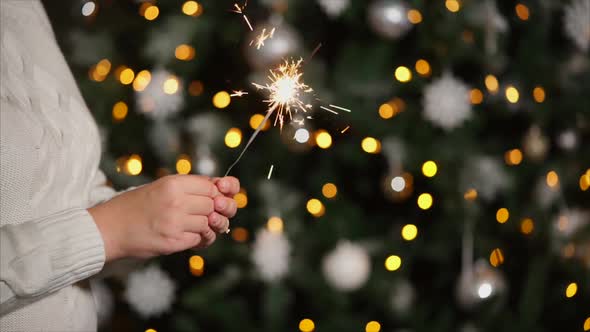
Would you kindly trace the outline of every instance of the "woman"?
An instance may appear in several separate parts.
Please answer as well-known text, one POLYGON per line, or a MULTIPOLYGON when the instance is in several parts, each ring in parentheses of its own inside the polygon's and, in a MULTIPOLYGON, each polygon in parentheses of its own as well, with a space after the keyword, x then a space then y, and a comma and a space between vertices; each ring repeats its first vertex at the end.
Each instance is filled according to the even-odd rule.
POLYGON ((211 179, 195 175, 169 176, 138 188, 118 194, 104 184, 105 178, 98 168, 100 156, 100 146, 97 128, 86 107, 52 33, 51 27, 42 5, 38 0, 1 0, 0 4, 1 22, 0 190, 0 331, 96 331, 96 314, 91 294, 80 286, 80 282, 100 272, 105 264, 124 257, 145 258, 182 251, 194 247, 206 247, 213 243, 217 234, 228 231, 229 219, 236 213, 236 204, 231 198, 240 189, 236 178, 211 179))

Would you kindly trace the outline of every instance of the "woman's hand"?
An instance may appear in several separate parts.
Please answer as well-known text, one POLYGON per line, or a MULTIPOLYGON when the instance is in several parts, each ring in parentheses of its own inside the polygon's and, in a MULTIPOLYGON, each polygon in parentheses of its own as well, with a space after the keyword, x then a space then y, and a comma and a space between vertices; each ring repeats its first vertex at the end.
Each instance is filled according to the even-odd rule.
POLYGON ((126 192, 110 200, 89 209, 103 237, 107 259, 109 261, 125 257, 136 257, 143 258, 174 253, 195 247, 203 247, 212 244, 216 236, 216 232, 224 232, 228 226, 228 219, 235 214, 235 202, 229 200, 222 193, 230 193, 236 190, 237 179, 224 179, 216 180, 217 185, 207 177, 192 175, 175 175, 165 177, 131 191, 126 192), (225 188, 227 181, 230 188, 225 188))
POLYGON ((222 229, 223 234, 229 230, 229 218, 232 218, 237 213, 237 205, 233 197, 240 191, 240 184, 237 178, 233 177, 224 177, 222 178, 216 178, 212 180, 215 185, 220 193, 214 196, 214 201, 215 211, 209 217, 209 224, 213 229, 222 229))

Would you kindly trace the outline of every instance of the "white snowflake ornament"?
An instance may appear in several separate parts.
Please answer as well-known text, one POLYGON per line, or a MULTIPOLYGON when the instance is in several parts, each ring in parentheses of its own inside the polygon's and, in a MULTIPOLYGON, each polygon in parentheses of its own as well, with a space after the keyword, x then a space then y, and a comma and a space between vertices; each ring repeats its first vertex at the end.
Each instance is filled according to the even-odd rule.
POLYGON ((290 260, 290 244, 288 240, 282 232, 271 232, 265 229, 262 229, 258 231, 253 247, 251 258, 261 279, 267 282, 272 282, 280 280, 287 274, 290 260))
POLYGON ((335 249, 324 257, 322 264, 322 269, 324 276, 330 285, 339 290, 344 291, 353 291, 362 287, 367 281, 369 277, 371 268, 371 264, 369 255, 366 249, 359 245, 346 241, 342 241, 337 244, 335 249))
POLYGON ((333 18, 336 17, 340 16, 350 5, 350 0, 318 0, 318 3, 322 8, 327 15, 333 18))
POLYGON ((482 198, 486 200, 493 200, 499 192, 508 188, 510 183, 509 178, 501 162, 491 157, 483 156, 480 157, 474 158, 468 161, 466 166, 463 171, 461 179, 461 189, 463 193, 469 189, 475 189, 482 198))
POLYGON ((152 265, 144 269, 134 272, 130 274, 127 280, 127 286, 124 295, 125 299, 135 311, 145 318, 153 316, 157 316, 168 310, 172 304, 175 298, 175 285, 172 279, 165 272, 155 265, 152 265))
POLYGON ((150 82, 143 91, 136 92, 136 98, 141 112, 154 119, 164 119, 178 112, 183 106, 184 101, 182 83, 179 78, 167 71, 162 69, 155 69, 152 73, 150 82))
POLYGON ((448 131, 460 126, 464 122, 471 116, 471 105, 469 97, 469 90, 468 86, 448 73, 445 73, 442 77, 432 82, 424 89, 423 104, 424 110, 423 114, 426 119, 436 125, 448 131))
POLYGON ((564 22, 564 29, 566 34, 576 45, 582 52, 587 52, 590 47, 590 0, 573 0, 569 5, 565 7, 564 22))

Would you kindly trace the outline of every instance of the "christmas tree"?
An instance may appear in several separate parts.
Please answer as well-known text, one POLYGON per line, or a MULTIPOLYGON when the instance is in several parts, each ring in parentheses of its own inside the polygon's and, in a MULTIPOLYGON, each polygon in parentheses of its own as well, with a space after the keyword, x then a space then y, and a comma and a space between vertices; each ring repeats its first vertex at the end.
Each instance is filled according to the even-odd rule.
POLYGON ((103 169, 116 189, 139 185, 169 174, 188 173, 223 176, 259 126, 260 133, 230 174, 239 178, 244 189, 235 198, 241 210, 228 233, 208 249, 160 258, 130 270, 114 267, 116 276, 94 283, 101 328, 105 331, 404 331, 590 331, 590 59, 590 1, 360 0, 264 0, 234 3, 229 1, 81 1, 44 2, 58 39, 85 98, 103 133, 103 169), (300 59, 301 80, 314 90, 301 96, 302 108, 285 115, 282 129, 272 116, 265 124, 268 92, 251 84, 267 85, 269 72, 284 62, 300 59))

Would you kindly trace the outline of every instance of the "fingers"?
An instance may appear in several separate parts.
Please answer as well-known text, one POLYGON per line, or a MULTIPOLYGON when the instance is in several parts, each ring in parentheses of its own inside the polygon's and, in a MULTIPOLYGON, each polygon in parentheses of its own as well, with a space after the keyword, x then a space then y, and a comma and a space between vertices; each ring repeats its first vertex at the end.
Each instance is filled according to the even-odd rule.
POLYGON ((228 176, 229 177, 217 178, 212 181, 214 182, 221 193, 227 196, 232 196, 238 193, 240 189, 240 184, 238 179, 234 177, 228 176))
POLYGON ((171 180, 177 182, 183 192, 193 195, 199 195, 213 197, 219 193, 219 191, 217 187, 208 177, 196 175, 188 175, 178 175, 174 176, 171 180))
POLYGON ((211 228, 207 228, 209 229, 202 233, 201 232, 202 239, 202 243, 201 241, 200 247, 207 247, 214 243, 214 242, 216 238, 216 234, 211 228))
POLYGON ((181 205, 182 209, 188 214, 193 215, 207 216, 213 212, 215 208, 214 201, 212 198, 204 196, 188 195, 181 199, 181 205))
POLYGON ((209 221, 208 217, 204 216, 190 216, 183 221, 182 226, 184 232, 199 233, 204 233, 212 229, 209 226, 209 221))
POLYGON ((229 228, 229 219, 226 217, 218 213, 214 212, 208 217, 208 226, 216 232, 221 234, 225 234, 229 228))
POLYGON ((237 211, 237 204, 234 199, 228 197, 222 196, 218 196, 214 198, 214 208, 217 213, 221 214, 226 217, 230 218, 234 217, 237 211))

